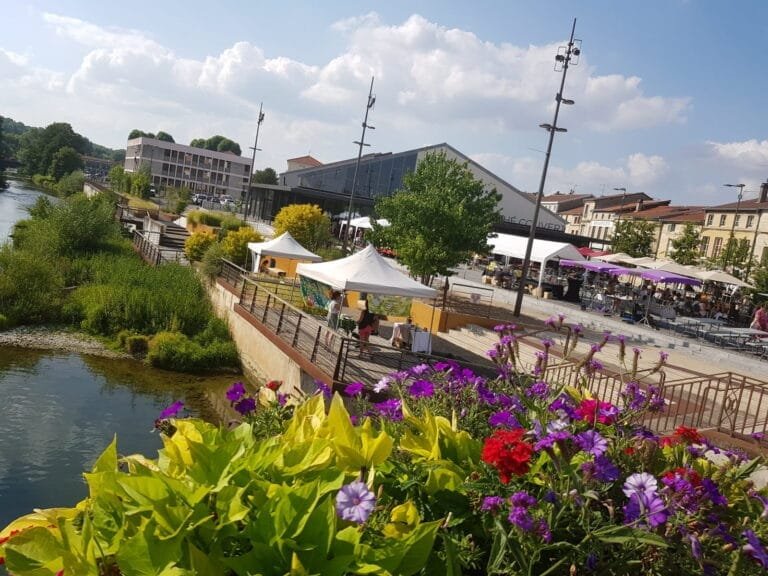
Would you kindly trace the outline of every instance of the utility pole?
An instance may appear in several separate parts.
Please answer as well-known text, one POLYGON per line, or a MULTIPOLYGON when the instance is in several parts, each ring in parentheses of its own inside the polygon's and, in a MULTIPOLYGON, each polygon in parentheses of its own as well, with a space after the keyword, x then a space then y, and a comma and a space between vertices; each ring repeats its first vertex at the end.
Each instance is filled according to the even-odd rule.
POLYGON ((533 217, 531 222, 530 231, 522 267, 522 273, 513 314, 520 317, 525 285, 530 267, 530 259, 538 221, 554 137, 556 132, 567 132, 565 128, 558 127, 557 123, 561 104, 572 105, 575 101, 563 98, 563 93, 568 67, 573 59, 573 65, 578 65, 578 60, 581 53, 581 40, 574 40, 576 21, 574 17, 570 38, 567 47, 560 47, 555 58, 555 72, 562 64, 562 76, 559 90, 556 95, 556 105, 552 124, 543 124, 539 126, 549 132, 548 144, 541 176, 533 217))
POLYGON ((249 176, 245 212, 244 216, 247 217, 250 210, 251 198, 251 188, 254 172, 255 174, 255 160, 256 152, 261 150, 258 146, 260 127, 264 119, 263 102, 261 102, 260 105, 257 124, 257 128, 254 145, 250 147, 253 151, 252 156, 252 162, 249 176))
POLYGON ((376 99, 372 92, 374 83, 374 77, 372 76, 365 112, 364 119, 362 123, 362 131, 361 140, 352 142, 358 145, 359 149, 353 177, 352 187, 348 205, 347 215, 342 244, 342 250, 345 255, 347 253, 349 232, 357 179, 362 154, 363 146, 371 146, 365 143, 365 136, 367 128, 373 130, 376 128, 367 124, 369 112, 374 105, 376 99))
MULTIPOLYGON (((740 205, 743 195, 745 184, 724 184, 723 187, 738 188, 739 190, 736 209, 733 220, 727 245, 725 259, 723 268, 727 271, 727 266, 731 263, 732 257, 735 257, 736 250, 735 233, 736 221, 739 216, 740 205)), ((733 273, 733 264, 730 269, 733 273)))

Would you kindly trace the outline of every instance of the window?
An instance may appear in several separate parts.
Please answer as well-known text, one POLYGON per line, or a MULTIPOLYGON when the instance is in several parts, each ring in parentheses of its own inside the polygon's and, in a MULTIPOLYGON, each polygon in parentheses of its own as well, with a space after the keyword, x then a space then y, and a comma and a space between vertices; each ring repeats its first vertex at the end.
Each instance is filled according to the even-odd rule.
POLYGON ((728 217, 724 214, 722 215, 720 215, 719 224, 720 227, 725 226, 726 222, 726 217, 728 217))
POLYGON ((713 259, 717 258, 720 252, 722 245, 722 238, 718 237, 714 240, 712 255, 712 259, 713 259))
POLYGON ((740 223, 740 221, 741 215, 735 215, 734 218, 734 227, 738 227, 740 223))
POLYGON ((753 215, 749 215, 747 218, 746 226, 747 228, 751 228, 753 226, 754 222, 754 217, 753 215))
POLYGON ((706 223, 707 226, 711 226, 713 222, 713 216, 712 214, 708 214, 707 216, 706 223))
POLYGON ((708 248, 710 237, 704 235, 701 239, 700 250, 702 254, 702 255, 706 255, 708 248))
POLYGON ((668 231, 670 232, 674 232, 676 227, 676 224, 672 223, 668 225, 668 231))

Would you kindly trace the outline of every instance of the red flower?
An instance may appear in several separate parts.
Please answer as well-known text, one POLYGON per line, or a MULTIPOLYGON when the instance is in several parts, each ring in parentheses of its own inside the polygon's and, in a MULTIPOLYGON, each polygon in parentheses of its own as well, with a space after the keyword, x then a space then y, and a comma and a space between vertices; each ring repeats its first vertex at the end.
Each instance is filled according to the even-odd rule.
POLYGON ((676 428, 674 435, 680 440, 683 440, 690 444, 694 444, 702 442, 702 437, 696 428, 688 427, 684 426, 680 426, 676 428))
POLYGON ((593 399, 584 399, 576 410, 576 414, 583 420, 594 425, 596 421, 602 424, 609 425, 614 423, 619 414, 619 409, 615 406, 608 402, 600 401, 593 399))
POLYGON ((512 430, 497 429, 492 436, 485 441, 482 452, 482 460, 498 469, 501 483, 507 484, 512 475, 522 475, 528 472, 530 468, 530 460, 534 450, 531 444, 522 440, 525 430, 517 428, 512 430))
POLYGON ((634 447, 630 446, 624 449, 624 453, 627 455, 631 456, 631 455, 635 454, 636 450, 634 447))
POLYGON ((273 391, 277 391, 281 386, 282 385, 282 381, 274 380, 270 381, 266 384, 267 388, 273 391))
POLYGON ((694 470, 683 467, 678 467, 664 473, 663 477, 668 480, 673 480, 676 478, 683 478, 688 480, 692 486, 697 487, 701 486, 701 476, 694 470))

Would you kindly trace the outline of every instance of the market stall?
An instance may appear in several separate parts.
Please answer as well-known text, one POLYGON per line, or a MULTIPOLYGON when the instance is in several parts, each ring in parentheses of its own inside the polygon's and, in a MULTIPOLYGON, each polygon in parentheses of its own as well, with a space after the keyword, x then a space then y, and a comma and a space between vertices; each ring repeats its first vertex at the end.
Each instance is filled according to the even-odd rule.
MULTIPOLYGON (((581 261, 586 260, 572 244, 538 239, 534 239, 529 261, 536 263, 540 266, 537 285, 540 289, 543 283, 547 264, 562 259, 581 261)), ((528 238, 506 234, 497 234, 496 236, 488 239, 488 243, 491 247, 490 252, 495 255, 506 257, 508 261, 512 258, 520 260, 525 259, 528 238)))
POLYGON ((271 240, 257 243, 248 243, 248 250, 252 257, 252 272, 273 273, 277 276, 294 276, 297 262, 322 262, 322 257, 304 248, 288 231, 271 240))

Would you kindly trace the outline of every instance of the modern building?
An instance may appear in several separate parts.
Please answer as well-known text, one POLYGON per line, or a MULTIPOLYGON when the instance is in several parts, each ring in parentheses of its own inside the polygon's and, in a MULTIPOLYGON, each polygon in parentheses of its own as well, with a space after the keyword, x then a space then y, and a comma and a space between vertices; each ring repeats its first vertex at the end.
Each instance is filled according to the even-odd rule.
POLYGON ((247 192, 251 170, 251 160, 228 152, 221 152, 202 149, 145 137, 128 140, 124 166, 125 172, 137 172, 144 167, 149 167, 153 185, 159 189, 167 187, 185 187, 195 192, 216 196, 227 194, 238 200, 247 192))
POLYGON ((749 261, 766 261, 768 257, 768 182, 762 184, 757 197, 706 208, 706 215, 702 230, 702 257, 713 260, 717 259, 726 248, 729 238, 733 237, 737 240, 745 239, 749 242, 750 250, 749 261))
MULTIPOLYGON (((361 157, 354 197, 353 210, 361 215, 370 215, 378 198, 391 195, 402 188, 404 175, 414 170, 420 161, 429 153, 443 153, 449 158, 467 164, 474 176, 486 184, 488 189, 494 188, 502 195, 501 210, 505 222, 530 226, 535 206, 535 198, 521 191, 449 145, 444 143, 397 153, 376 153, 361 157)), ((283 206, 295 203, 312 202, 333 215, 338 215, 347 210, 357 158, 325 164, 312 165, 318 161, 310 156, 289 160, 288 170, 280 175, 278 187, 254 185, 251 190, 252 199, 251 206, 254 217, 271 220, 283 206)), ((541 209, 537 226, 544 230, 564 230, 566 220, 546 209, 541 209)))

